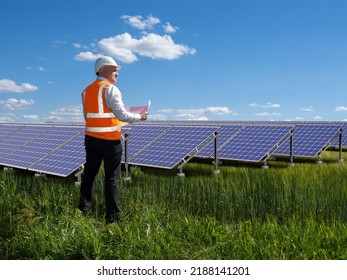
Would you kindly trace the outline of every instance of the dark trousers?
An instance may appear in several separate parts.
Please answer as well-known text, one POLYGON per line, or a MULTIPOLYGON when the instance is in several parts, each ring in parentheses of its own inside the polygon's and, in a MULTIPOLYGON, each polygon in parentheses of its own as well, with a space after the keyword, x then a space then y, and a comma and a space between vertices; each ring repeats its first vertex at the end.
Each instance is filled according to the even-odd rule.
POLYGON ((92 206, 92 196, 95 186, 95 179, 102 163, 102 160, 104 163, 105 176, 104 187, 104 191, 106 206, 106 220, 109 221, 120 219, 120 210, 118 205, 121 164, 122 148, 120 140, 105 140, 85 135, 86 162, 80 191, 80 199, 79 210, 86 211, 92 206))

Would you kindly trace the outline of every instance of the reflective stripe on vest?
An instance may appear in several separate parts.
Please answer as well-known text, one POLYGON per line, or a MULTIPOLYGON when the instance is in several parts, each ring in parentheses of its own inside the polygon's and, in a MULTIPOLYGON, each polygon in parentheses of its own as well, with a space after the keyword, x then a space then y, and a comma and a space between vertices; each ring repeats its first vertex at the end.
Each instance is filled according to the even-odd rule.
POLYGON ((120 130, 121 130, 122 126, 116 126, 114 127, 87 127, 86 126, 85 131, 92 132, 114 132, 120 130))
POLYGON ((113 113, 87 113, 86 116, 88 118, 113 118, 115 117, 113 113))
POLYGON ((106 102, 104 97, 105 89, 112 84, 108 80, 98 79, 93 83, 82 93, 84 110, 85 112, 86 121, 85 134, 95 137, 110 140, 117 140, 121 138, 121 125, 123 123, 116 119, 111 109, 106 106, 106 102))

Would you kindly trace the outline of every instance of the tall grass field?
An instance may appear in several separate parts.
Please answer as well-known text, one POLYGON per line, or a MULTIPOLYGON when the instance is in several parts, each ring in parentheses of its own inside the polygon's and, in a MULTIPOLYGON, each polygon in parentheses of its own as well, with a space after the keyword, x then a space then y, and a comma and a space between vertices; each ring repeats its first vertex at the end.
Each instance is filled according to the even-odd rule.
POLYGON ((323 164, 317 164, 313 161, 300 161, 293 167, 288 167, 286 162, 272 162, 266 170, 257 165, 226 163, 220 166, 221 174, 212 174, 213 166, 207 162, 191 162, 184 167, 185 178, 175 176, 175 171, 145 168, 131 172, 131 182, 122 181, 120 203, 124 219, 119 224, 106 224, 104 218, 103 171, 98 174, 92 211, 85 215, 76 209, 80 189, 74 185, 74 178, 36 177, 31 173, 0 170, 0 259, 49 259, 62 260, 66 259, 161 260, 239 259, 246 260, 304 260, 347 259, 347 152, 343 153, 345 161, 339 164, 337 152, 330 151, 323 154, 323 164))

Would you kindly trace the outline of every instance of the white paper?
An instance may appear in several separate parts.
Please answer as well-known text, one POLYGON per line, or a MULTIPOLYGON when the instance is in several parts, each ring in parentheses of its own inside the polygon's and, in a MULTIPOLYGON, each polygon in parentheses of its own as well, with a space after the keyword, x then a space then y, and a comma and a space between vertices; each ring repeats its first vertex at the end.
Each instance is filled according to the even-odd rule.
MULTIPOLYGON (((139 114, 144 112, 148 112, 151 104, 151 102, 149 99, 148 104, 149 105, 139 106, 133 106, 131 107, 124 105, 125 110, 131 113, 139 114)), ((122 122, 122 126, 125 126, 131 124, 127 122, 122 122)))
POLYGON ((149 99, 148 105, 142 106, 131 106, 133 107, 124 106, 127 111, 131 113, 139 114, 143 112, 148 112, 150 107, 151 102, 149 99))

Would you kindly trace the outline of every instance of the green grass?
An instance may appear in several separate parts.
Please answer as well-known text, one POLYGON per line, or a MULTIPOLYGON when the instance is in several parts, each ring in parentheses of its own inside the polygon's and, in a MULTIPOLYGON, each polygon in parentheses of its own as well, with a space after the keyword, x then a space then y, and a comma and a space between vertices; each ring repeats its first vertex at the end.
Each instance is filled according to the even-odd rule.
POLYGON ((103 173, 99 174, 94 199, 95 203, 90 214, 84 216, 76 208, 79 192, 72 179, 46 178, 36 178, 32 174, 0 171, 0 259, 122 259, 126 260, 145 259, 347 259, 347 163, 336 163, 337 152, 325 152, 322 165, 311 162, 299 162, 293 167, 286 167, 287 163, 281 162, 270 163, 270 168, 265 170, 258 166, 230 164, 220 166, 221 174, 212 175, 213 166, 199 162, 189 163, 185 168, 186 178, 176 177, 174 172, 155 169, 136 170, 131 173, 132 182, 121 182, 121 205, 124 221, 118 224, 106 225, 104 219, 104 203, 102 189, 103 173))

